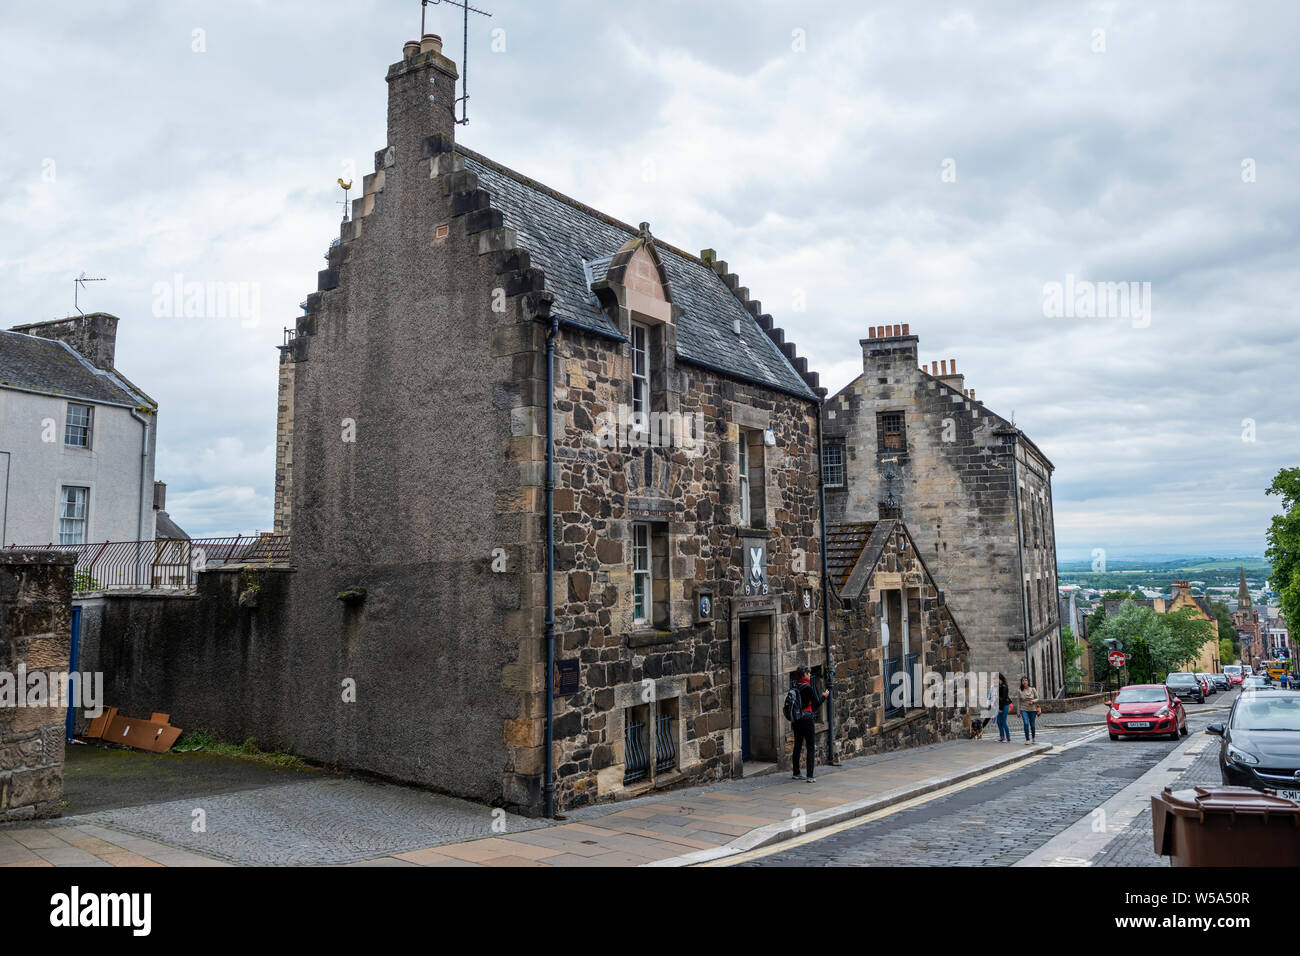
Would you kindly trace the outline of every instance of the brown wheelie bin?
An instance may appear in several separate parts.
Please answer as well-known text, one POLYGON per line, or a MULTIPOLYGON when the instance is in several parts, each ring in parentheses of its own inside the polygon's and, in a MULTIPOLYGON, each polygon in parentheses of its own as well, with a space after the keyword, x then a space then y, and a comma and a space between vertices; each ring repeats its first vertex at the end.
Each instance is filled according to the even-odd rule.
POLYGON ((1198 786, 1193 789, 1174 791, 1167 786, 1161 794, 1152 797, 1152 816, 1154 847, 1157 854, 1170 857, 1172 866, 1300 866, 1300 804, 1279 797, 1273 792, 1233 786, 1198 786))

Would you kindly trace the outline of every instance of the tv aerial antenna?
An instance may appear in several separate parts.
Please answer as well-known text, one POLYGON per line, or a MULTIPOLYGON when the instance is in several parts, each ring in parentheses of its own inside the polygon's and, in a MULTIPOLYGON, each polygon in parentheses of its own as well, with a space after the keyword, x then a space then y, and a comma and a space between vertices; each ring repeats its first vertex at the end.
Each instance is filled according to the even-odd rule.
POLYGON ((454 101, 461 104, 461 119, 454 119, 454 102, 453 105, 453 119, 456 124, 463 125, 468 124, 467 103, 469 96, 467 90, 468 64, 468 35, 469 13, 476 13, 490 18, 492 14, 488 11, 476 8, 460 0, 421 0, 421 39, 425 34, 425 8, 430 5, 439 5, 443 3, 461 8, 463 12, 463 49, 460 69, 461 95, 454 101))
POLYGON ((85 316, 84 311, 80 309, 79 302, 79 292, 86 282, 106 281, 106 277, 88 277, 84 271, 74 281, 74 306, 80 315, 85 316))

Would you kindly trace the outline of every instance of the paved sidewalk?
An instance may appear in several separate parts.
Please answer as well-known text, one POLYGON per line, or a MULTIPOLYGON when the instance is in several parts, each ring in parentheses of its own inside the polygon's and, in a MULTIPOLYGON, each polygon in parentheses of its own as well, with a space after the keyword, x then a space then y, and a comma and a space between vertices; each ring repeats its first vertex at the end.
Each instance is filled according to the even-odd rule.
POLYGON ((415 850, 354 864, 374 866, 681 866, 718 859, 862 815, 1050 750, 1051 744, 1002 744, 988 738, 978 741, 963 740, 851 760, 838 767, 819 767, 816 784, 792 780, 787 773, 774 773, 755 778, 678 791, 575 813, 572 820, 549 828, 415 850))
POLYGON ((68 825, 55 827, 47 826, 0 830, 0 867, 39 867, 62 866, 91 867, 226 866, 230 864, 154 841, 92 825, 68 825))
POLYGON ((1070 730, 1044 731, 1044 742, 1000 744, 990 735, 979 741, 961 740, 850 760, 839 767, 819 767, 816 784, 791 780, 788 773, 774 773, 581 809, 558 821, 524 818, 424 791, 352 779, 320 779, 116 809, 18 827, 0 827, 0 866, 358 865, 363 866, 681 866, 722 858, 863 815, 1051 750, 1050 739, 1073 736, 1070 730), (196 834, 189 825, 196 807, 205 808, 206 829, 196 834))

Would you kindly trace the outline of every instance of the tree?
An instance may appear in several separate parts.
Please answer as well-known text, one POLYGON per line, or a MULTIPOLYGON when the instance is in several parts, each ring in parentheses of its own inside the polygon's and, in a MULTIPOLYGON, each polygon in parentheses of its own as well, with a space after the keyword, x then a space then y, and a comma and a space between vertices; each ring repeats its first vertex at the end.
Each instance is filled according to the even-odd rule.
POLYGON ((1141 593, 1136 591, 1111 591, 1102 595, 1092 613, 1088 618, 1088 630, 1090 634, 1095 628, 1100 626, 1106 616, 1105 605, 1106 601, 1124 601, 1128 600, 1141 601, 1145 599, 1141 593))
POLYGON ((1078 662, 1081 655, 1088 652, 1088 648, 1084 642, 1076 640, 1071 628, 1062 626, 1061 631, 1061 649, 1064 673, 1064 680, 1067 687, 1073 684, 1078 684, 1082 681, 1083 671, 1078 662))
POLYGON ((1228 637, 1222 637, 1219 642, 1220 650, 1220 658, 1221 664, 1232 664, 1238 662, 1238 650, 1234 642, 1228 637))
POLYGON ((1280 469, 1266 493, 1279 495, 1282 500, 1282 513, 1274 517, 1267 535, 1269 543, 1266 555, 1273 568, 1271 582, 1279 594, 1279 605, 1289 626, 1293 628, 1300 627, 1300 468, 1280 469))
POLYGON ((1220 658, 1223 663, 1235 660, 1239 655, 1239 641, 1231 611, 1227 604, 1221 601, 1211 601, 1211 607, 1218 624, 1218 632, 1221 642, 1227 639, 1233 651, 1229 654, 1220 653, 1220 658))
POLYGON ((1127 680, 1133 683, 1152 682, 1156 663, 1152 653, 1152 645, 1167 638, 1167 633, 1153 609, 1137 603, 1128 595, 1123 595, 1131 599, 1124 601, 1113 615, 1103 614, 1098 625, 1089 629, 1088 639, 1093 651, 1094 668, 1099 682, 1120 681, 1124 679, 1123 670, 1112 667, 1107 658, 1110 649, 1106 642, 1110 640, 1119 641, 1129 658, 1127 680))
POLYGON ((1197 609, 1187 607, 1157 617, 1162 633, 1151 642, 1154 671, 1163 677, 1170 671, 1178 670, 1197 661, 1202 647, 1214 634, 1212 622, 1197 616, 1197 609))

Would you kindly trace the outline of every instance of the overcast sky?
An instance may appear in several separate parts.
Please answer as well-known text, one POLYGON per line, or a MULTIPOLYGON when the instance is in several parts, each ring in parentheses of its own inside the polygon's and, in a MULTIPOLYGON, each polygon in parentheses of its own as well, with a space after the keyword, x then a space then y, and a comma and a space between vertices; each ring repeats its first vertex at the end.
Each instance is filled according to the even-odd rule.
MULTIPOLYGON (((1259 553, 1278 500, 1262 493, 1279 467, 1300 465, 1297 200, 1300 4, 1280 3, 923 3, 665 2, 646 4, 481 0, 493 18, 474 17, 469 42, 470 124, 456 132, 466 145, 685 249, 717 248, 834 392, 861 371, 859 341, 873 324, 907 322, 920 338, 921 360, 954 359, 980 399, 1021 426, 1052 460, 1060 554, 1259 553), (1150 283, 1150 314, 1052 314, 1044 286, 1073 283, 1150 283)), ((70 314, 75 275, 108 276, 83 292, 82 307, 120 315, 117 366, 160 403, 158 478, 168 482, 171 515, 193 535, 271 529, 278 345, 338 233, 337 177, 364 176, 385 139, 386 68, 418 32, 419 0, 221 2, 96 0, 92 3, 15 5, 6 10, 0 145, 0 322, 7 326, 70 314), (156 285, 181 281, 248 283, 259 318, 157 316, 156 285)), ((460 13, 446 4, 428 7, 428 24, 461 60, 460 13)))

